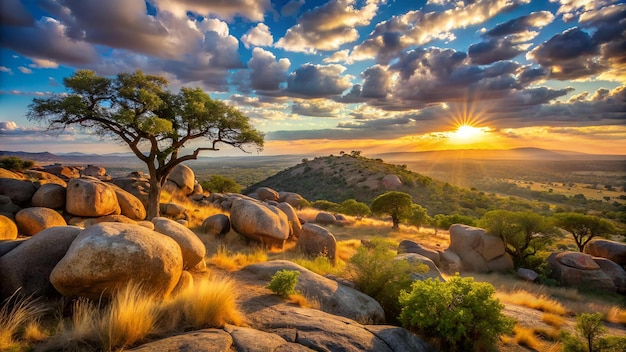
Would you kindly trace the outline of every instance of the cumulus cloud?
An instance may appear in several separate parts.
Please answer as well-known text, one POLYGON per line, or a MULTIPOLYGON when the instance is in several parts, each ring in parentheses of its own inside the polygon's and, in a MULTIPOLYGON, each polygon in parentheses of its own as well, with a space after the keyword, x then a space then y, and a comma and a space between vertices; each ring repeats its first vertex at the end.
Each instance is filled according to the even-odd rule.
POLYGON ((58 63, 54 61, 46 59, 40 58, 32 58, 31 60, 33 63, 29 65, 30 67, 37 68, 58 68, 58 63))
POLYGON ((315 100, 310 100, 306 101, 302 100, 295 100, 292 105, 292 113, 294 114, 317 117, 337 117, 342 107, 342 104, 334 103, 334 102, 322 99, 317 99, 315 100))
POLYGON ((291 64, 289 60, 285 58, 276 61, 276 57, 272 53, 261 48, 254 48, 252 52, 252 57, 248 62, 250 85, 252 89, 264 91, 278 91, 281 83, 286 81, 288 76, 287 72, 291 64))
POLYGON ((98 60, 98 55, 93 46, 83 41, 78 41, 71 38, 66 35, 66 26, 58 20, 48 17, 43 17, 32 26, 28 27, 16 27, 1 25, 0 30, 4 33, 0 37, 0 46, 13 50, 29 57, 57 61, 79 66, 94 63, 98 60))
POLYGON ((349 50, 347 49, 346 49, 334 52, 331 56, 325 57, 322 62, 329 63, 343 63, 350 64, 353 62, 352 61, 349 57, 349 50))
POLYGON ((322 65, 304 64, 290 74, 287 80, 287 87, 283 92, 289 95, 306 98, 314 98, 329 97, 342 94, 342 92, 351 87, 350 76, 339 76, 347 69, 343 66, 338 64, 322 65))
POLYGON ((521 4, 529 3, 529 0, 478 0, 469 4, 455 3, 455 7, 439 12, 410 11, 402 15, 392 17, 390 20, 379 23, 366 41, 354 47, 352 54, 353 60, 361 60, 376 58, 379 63, 388 63, 403 50, 413 46, 418 46, 426 44, 436 39, 450 39, 452 30, 482 23, 505 11, 509 10, 521 4))
POLYGON ((178 17, 185 18, 189 12, 208 17, 215 16, 231 21, 234 17, 239 16, 254 21, 263 21, 265 12, 272 9, 271 4, 269 0, 231 0, 227 1, 219 0, 205 0, 201 1, 193 0, 148 0, 152 3, 160 10, 170 12, 178 17))
POLYGON ((246 48, 250 48, 252 46, 271 46, 274 40, 268 26, 263 23, 259 23, 256 27, 250 29, 247 33, 242 36, 241 40, 246 48))
POLYGON ((6 131, 13 130, 17 129, 17 125, 15 122, 11 121, 0 121, 0 131, 6 131))
POLYGON ((3 72, 11 74, 13 73, 11 69, 7 67, 3 66, 0 66, 0 72, 3 72))
POLYGON ((559 9, 557 10, 557 14, 562 15, 564 20, 567 22, 575 19, 575 18, 588 11, 597 10, 612 4, 618 3, 621 0, 597 0, 593 1, 579 0, 549 0, 552 2, 559 4, 559 9))
POLYGON ((296 25, 288 29, 284 37, 278 40, 276 47, 290 51, 310 53, 314 53, 319 50, 338 50, 341 45, 356 41, 359 35, 355 27, 368 25, 378 10, 378 0, 368 0, 362 8, 355 8, 356 0, 330 0, 330 1, 305 12, 299 17, 296 25))
POLYGON ((34 23, 34 19, 32 16, 20 0, 3 0, 0 4, 0 23, 7 26, 32 26, 34 23))

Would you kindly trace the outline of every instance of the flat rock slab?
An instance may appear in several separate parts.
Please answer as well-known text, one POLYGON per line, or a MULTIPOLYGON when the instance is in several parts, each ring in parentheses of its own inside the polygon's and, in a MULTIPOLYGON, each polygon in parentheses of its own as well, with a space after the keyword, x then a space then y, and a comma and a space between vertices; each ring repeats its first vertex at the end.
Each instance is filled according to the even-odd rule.
POLYGON ((148 343, 126 351, 157 352, 177 352, 181 351, 188 352, 227 352, 232 351, 233 340, 230 334, 220 329, 205 329, 165 338, 148 343))

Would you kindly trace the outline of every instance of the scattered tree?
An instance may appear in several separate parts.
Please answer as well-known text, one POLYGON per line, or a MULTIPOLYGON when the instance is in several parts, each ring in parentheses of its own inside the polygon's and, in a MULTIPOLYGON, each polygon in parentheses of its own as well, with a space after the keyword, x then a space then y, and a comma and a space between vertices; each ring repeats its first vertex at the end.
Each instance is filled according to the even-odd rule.
POLYGON ((412 213, 408 219, 409 224, 418 227, 432 222, 432 219, 428 215, 427 211, 428 210, 417 204, 412 204, 412 210, 411 208, 412 213))
POLYGON ((242 188, 235 180, 230 178, 219 175, 212 175, 210 179, 211 180, 199 182, 203 188, 203 189, 213 193, 240 193, 242 188))
POLYGON ((344 214, 349 215, 355 216, 359 220, 366 216, 370 215, 371 211, 368 205, 362 202, 359 202, 354 199, 349 199, 341 203, 340 208, 340 212, 344 214))
POLYGON ((549 219, 535 213, 527 211, 520 212, 516 212, 504 210, 494 210, 486 213, 479 222, 479 225, 487 230, 489 234, 499 237, 504 242, 506 252, 512 256, 518 266, 524 263, 525 259, 530 256, 535 255, 537 251, 543 249, 553 239, 556 234, 556 230, 549 219))
POLYGON ((457 214, 446 215, 442 214, 437 214, 432 218, 431 222, 437 232, 438 229, 443 229, 447 230, 453 224, 464 224, 470 226, 476 226, 476 219, 470 216, 468 216, 457 214))
POLYGON ((568 232, 572 235, 580 251, 582 252, 587 243, 592 239, 596 237, 607 236, 615 232, 616 229, 613 223, 607 220, 594 216, 571 212, 569 213, 563 213, 555 214, 556 225, 568 232))
POLYGON ((64 84, 68 91, 68 95, 58 95, 43 99, 35 98, 29 108, 28 116, 30 120, 47 122, 49 130, 63 130, 73 125, 103 137, 112 137, 127 144, 133 152, 148 168, 150 179, 148 219, 158 215, 160 192, 172 168, 185 161, 196 159, 201 151, 216 151, 222 143, 243 150, 249 145, 261 150, 264 140, 262 134, 251 126, 248 118, 236 109, 211 98, 199 88, 181 88, 177 94, 166 89, 168 82, 164 77, 143 74, 140 70, 133 73, 120 73, 114 78, 99 76, 93 71, 79 70, 71 77, 64 79, 64 84), (188 154, 181 155, 181 149, 192 141, 201 139, 208 141, 208 147, 198 147, 188 154))
POLYGON ((341 207, 341 205, 337 203, 325 200, 317 200, 313 202, 312 201, 311 206, 314 208, 321 210, 333 212, 339 212, 341 207))
POLYGON ((400 220, 408 218, 412 213, 412 204, 413 206, 411 195, 403 192, 391 191, 380 195, 373 200, 371 209, 374 214, 386 214, 391 216, 393 224, 393 229, 399 229, 400 220))
POLYGON ((26 170, 30 168, 34 165, 34 161, 30 160, 24 160, 20 158, 15 156, 11 156, 6 158, 0 159, 0 168, 3 168, 7 170, 20 172, 26 170))

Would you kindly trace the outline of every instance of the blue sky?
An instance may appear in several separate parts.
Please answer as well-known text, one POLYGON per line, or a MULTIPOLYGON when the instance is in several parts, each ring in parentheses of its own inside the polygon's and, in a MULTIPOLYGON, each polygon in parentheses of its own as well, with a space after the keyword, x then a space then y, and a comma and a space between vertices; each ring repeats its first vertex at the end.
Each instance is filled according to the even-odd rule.
POLYGON ((24 117, 33 98, 63 93, 63 79, 78 69, 91 69, 104 76, 138 70, 167 77, 172 91, 184 86, 200 86, 214 98, 225 100, 249 116, 254 126, 266 134, 266 154, 299 153, 323 154, 360 149, 366 153, 442 149, 536 147, 594 153, 626 154, 626 5, 623 1, 541 0, 396 1, 390 0, 340 0, 322 1, 288 0, 205 0, 3 0, 0 5, 0 150, 67 152, 124 152, 125 147, 72 128, 61 135, 47 135, 42 127, 24 117), (473 126, 459 130, 461 124, 473 126))

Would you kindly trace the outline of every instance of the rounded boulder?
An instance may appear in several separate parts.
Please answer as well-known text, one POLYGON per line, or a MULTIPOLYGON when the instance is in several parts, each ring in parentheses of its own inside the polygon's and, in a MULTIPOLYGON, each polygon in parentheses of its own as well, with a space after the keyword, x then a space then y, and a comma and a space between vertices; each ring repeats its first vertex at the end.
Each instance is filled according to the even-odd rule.
POLYGON ((66 194, 66 211, 72 215, 86 217, 97 217, 114 214, 120 214, 120 209, 116 194, 113 188, 105 183, 96 179, 86 178, 74 178, 69 181, 66 194))
POLYGON ((17 238, 18 234, 18 229, 16 224, 9 218, 0 214, 0 241, 5 240, 13 240, 17 238))
POLYGON ((195 175, 192 169, 187 166, 183 164, 179 164, 174 167, 168 176, 168 180, 173 182, 178 188, 180 190, 186 195, 192 194, 195 186, 195 175))
POLYGON ((126 191, 117 186, 112 185, 116 195, 120 209, 121 214, 131 219, 136 220, 144 220, 146 217, 146 209, 142 201, 129 192, 126 191))
POLYGON ((152 219, 154 226, 154 230, 171 238, 177 242, 181 249, 183 258, 183 268, 188 269, 193 267, 201 261, 206 256, 206 248, 204 244, 193 231, 175 221, 162 217, 156 217, 152 219))
POLYGON ((302 230, 297 242, 297 248, 307 255, 312 256, 324 256, 330 259, 333 264, 336 260, 336 240, 333 234, 325 228, 315 224, 306 223, 302 226, 302 230))
POLYGON ((584 248, 584 253, 586 253, 596 257, 600 257, 608 259, 622 266, 626 266, 626 244, 618 242, 605 239, 592 239, 584 248))
POLYGON ((202 232, 208 234, 216 236, 224 236, 230 231, 231 225, 229 217, 223 214, 215 214, 208 217, 203 221, 202 226, 202 232))
POLYGON ((170 294, 178 282, 183 271, 183 259, 180 246, 170 237, 138 225, 118 223, 101 223, 82 230, 52 272, 49 279, 56 289, 66 297, 85 297, 96 300, 109 297, 115 289, 132 282, 141 284, 143 288, 158 295, 166 296, 170 294))
POLYGON ((263 201, 278 201, 279 199, 279 193, 272 189, 267 187, 259 187, 256 191, 257 194, 259 199, 263 201))
POLYGON ((65 208, 66 198, 66 187, 55 183, 47 183, 40 186, 34 194, 31 201, 32 206, 39 207, 44 207, 52 209, 61 210, 65 208))
POLYGON ((66 226, 67 224, 64 218, 56 211, 52 209, 43 207, 31 207, 20 210, 15 217, 15 221, 19 231, 23 235, 28 236, 32 236, 47 228, 58 226, 66 226))
POLYGON ((252 200, 244 199, 235 199, 230 210, 231 218, 231 224, 234 230, 243 236, 253 240, 259 241, 265 245, 272 246, 282 247, 291 234, 291 229, 287 215, 279 209, 277 207, 252 200))

